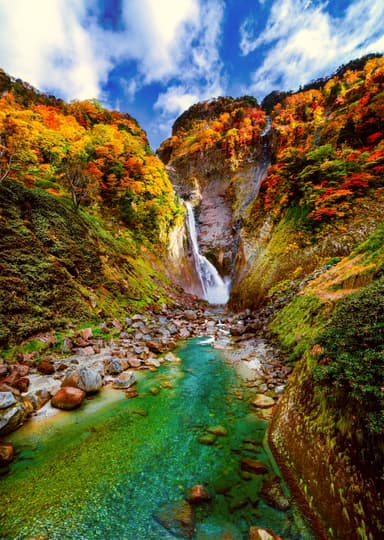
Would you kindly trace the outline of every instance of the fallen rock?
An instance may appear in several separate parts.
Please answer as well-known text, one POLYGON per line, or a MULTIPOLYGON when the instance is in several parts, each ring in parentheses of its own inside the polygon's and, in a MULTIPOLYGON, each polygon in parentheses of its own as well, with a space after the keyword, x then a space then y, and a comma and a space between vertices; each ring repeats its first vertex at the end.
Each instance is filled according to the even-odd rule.
POLYGON ((163 504, 153 515, 155 520, 172 534, 181 538, 192 538, 193 536, 195 522, 193 508, 186 500, 182 500, 163 504))
POLYGON ((53 362, 47 359, 42 359, 39 363, 37 367, 37 369, 41 374, 48 375, 55 373, 55 368, 53 362))
POLYGON ((122 389, 126 389, 130 387, 134 384, 136 383, 136 376, 134 372, 127 372, 123 373, 114 381, 113 386, 115 388, 122 389))
POLYGON ((90 367, 83 367, 78 370, 79 379, 77 386, 79 388, 87 393, 93 393, 97 392, 101 389, 103 382, 102 376, 98 370, 90 367))
POLYGON ((9 465, 13 460, 14 458, 14 448, 12 444, 8 442, 1 442, 0 440, 0 465, 1 467, 9 465))
POLYGON ((274 399, 270 397, 263 394, 257 394, 252 402, 252 405, 257 408, 266 409, 267 409, 274 406, 276 404, 275 403, 274 399))
POLYGON ((51 404, 53 407, 65 410, 70 410, 79 407, 82 403, 86 395, 84 391, 78 388, 67 386, 69 387, 63 387, 53 396, 51 400, 51 404))
POLYGON ((256 460, 249 458, 243 458, 241 461, 241 469, 255 474, 264 474, 268 472, 268 469, 264 463, 260 460, 256 460))
POLYGON ((198 505, 206 503, 210 501, 211 500, 211 496, 209 494, 207 490, 203 485, 198 484, 193 486, 189 489, 186 497, 187 501, 193 505, 198 505))
POLYGON ((147 342, 147 346, 149 349, 151 351, 157 354, 158 354, 162 353, 165 349, 164 345, 159 341, 156 341, 152 340, 147 342))
POLYGON ((125 392, 127 398, 133 398, 138 397, 139 394, 135 388, 128 388, 125 392))

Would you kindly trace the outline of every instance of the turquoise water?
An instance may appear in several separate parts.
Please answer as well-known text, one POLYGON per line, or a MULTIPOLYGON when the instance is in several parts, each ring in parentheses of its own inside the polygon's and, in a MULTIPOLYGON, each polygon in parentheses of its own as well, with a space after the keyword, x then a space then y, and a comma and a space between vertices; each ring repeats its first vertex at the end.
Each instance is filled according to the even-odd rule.
POLYGON ((245 481, 241 476, 240 461, 244 456, 263 460, 272 472, 274 466, 262 445, 267 421, 256 418, 249 405, 250 390, 244 387, 231 366, 226 364, 221 354, 212 348, 206 339, 196 338, 184 343, 176 352, 182 360, 181 364, 164 365, 158 371, 142 374, 138 384, 139 398, 127 399, 122 391, 109 390, 87 402, 78 411, 61 413, 43 422, 28 424, 10 437, 20 452, 10 474, 0 481, 1 510, 1 539, 21 539, 33 536, 40 539, 109 539, 142 540, 175 539, 173 535, 154 520, 153 515, 165 502, 182 500, 188 488, 195 484, 205 484, 213 496, 212 502, 197 511, 195 539, 199 540, 220 539, 226 530, 235 539, 247 539, 250 524, 270 528, 285 540, 313 539, 294 508, 284 512, 274 510, 258 497, 263 477, 252 476, 245 481), (212 446, 202 445, 198 438, 207 433, 206 428, 222 425, 229 435, 218 437, 212 446))

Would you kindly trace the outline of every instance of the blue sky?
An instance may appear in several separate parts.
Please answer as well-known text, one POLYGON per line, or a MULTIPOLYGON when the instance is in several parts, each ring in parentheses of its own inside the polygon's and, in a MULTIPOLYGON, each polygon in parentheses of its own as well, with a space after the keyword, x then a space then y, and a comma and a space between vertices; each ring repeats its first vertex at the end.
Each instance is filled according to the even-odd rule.
POLYGON ((260 100, 273 89, 294 90, 313 79, 331 74, 342 63, 371 52, 384 52, 384 0, 105 0, 0 0, 0 66, 9 74, 27 81, 37 88, 67 100, 97 98, 106 106, 128 112, 138 120, 147 132, 153 149, 170 134, 171 126, 176 117, 193 103, 222 95, 253 95, 260 100))

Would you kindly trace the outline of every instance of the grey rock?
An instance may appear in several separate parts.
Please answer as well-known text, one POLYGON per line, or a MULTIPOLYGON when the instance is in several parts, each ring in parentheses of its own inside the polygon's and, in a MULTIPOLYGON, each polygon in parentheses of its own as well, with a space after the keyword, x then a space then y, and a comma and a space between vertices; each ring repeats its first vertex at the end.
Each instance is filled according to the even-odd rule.
POLYGON ((98 370, 90 367, 83 367, 79 369, 79 376, 78 387, 83 390, 87 393, 93 393, 99 391, 102 386, 103 382, 101 374, 98 370))
POLYGON ((9 391, 6 392, 0 392, 0 409, 5 409, 16 403, 16 399, 13 393, 9 391))
POLYGON ((129 388, 130 387, 134 384, 136 383, 136 376, 134 372, 127 372, 123 373, 115 380, 113 384, 114 388, 125 389, 129 388))

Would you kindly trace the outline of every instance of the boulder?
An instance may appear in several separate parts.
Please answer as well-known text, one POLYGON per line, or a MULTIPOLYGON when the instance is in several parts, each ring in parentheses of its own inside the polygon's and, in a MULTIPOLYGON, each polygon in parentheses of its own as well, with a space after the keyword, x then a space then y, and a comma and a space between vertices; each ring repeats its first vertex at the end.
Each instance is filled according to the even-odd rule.
POLYGON ((130 387, 134 384, 136 383, 136 376, 134 372, 127 372, 123 373, 114 381, 113 386, 115 388, 122 389, 126 389, 130 387))
POLYGON ((112 357, 106 364, 106 372, 109 374, 114 375, 118 375, 124 371, 125 367, 124 363, 122 359, 117 357, 112 357))
POLYGON ((207 433, 211 433, 217 436, 227 436, 228 434, 228 433, 225 427, 221 425, 216 425, 218 426, 213 426, 206 429, 207 433))
POLYGON ((84 391, 78 388, 72 387, 61 387, 51 399, 51 405, 54 407, 65 410, 70 410, 79 407, 82 403, 86 395, 84 391))
POLYGON ((127 359, 128 363, 131 368, 139 368, 141 365, 141 360, 136 357, 132 356, 127 359))
POLYGON ((0 392, 0 409, 5 409, 15 404, 16 402, 16 398, 12 392, 11 391, 7 391, 5 392, 0 392))
POLYGON ((47 359, 42 359, 39 363, 37 367, 38 370, 41 374, 48 375, 55 373, 55 368, 53 362, 47 359))
POLYGON ((101 389, 103 382, 102 376, 98 370, 91 367, 83 367, 78 370, 79 379, 77 386, 79 388, 87 393, 93 393, 97 392, 101 389))
POLYGON ((18 379, 17 379, 13 385, 13 387, 20 391, 22 393, 23 393, 27 392, 30 384, 30 381, 28 377, 22 377, 18 379))
POLYGON ((172 534, 177 537, 184 538, 193 538, 195 521, 193 508, 187 501, 181 500, 167 503, 161 506, 153 515, 155 520, 172 534))
POLYGON ((191 310, 185 310, 183 316, 184 314, 184 319, 188 320, 189 321, 194 321, 197 319, 197 315, 195 311, 191 310))
POLYGON ((13 461, 14 457, 14 448, 12 444, 8 442, 1 442, 0 440, 0 467, 3 467, 8 465, 13 461))
POLYGON ((0 408, 0 435, 5 435, 15 430, 24 423, 28 415, 27 411, 20 395, 16 397, 12 392, 0 392, 0 402, 2 405, 0 408))
POLYGON ((275 403, 274 399, 270 397, 263 394, 257 394, 252 402, 252 405, 257 408, 263 409, 267 409, 272 407, 276 404, 275 403))
POLYGON ((61 387, 71 387, 78 388, 79 379, 80 379, 78 370, 72 370, 66 375, 61 384, 61 387))
POLYGON ((93 334, 92 332, 92 328, 85 328, 81 330, 81 337, 85 340, 87 340, 91 338, 93 334))
POLYGON ((44 388, 40 388, 33 393, 30 393, 28 396, 33 406, 34 410, 38 410, 46 404, 51 398, 51 394, 48 389, 44 388))

